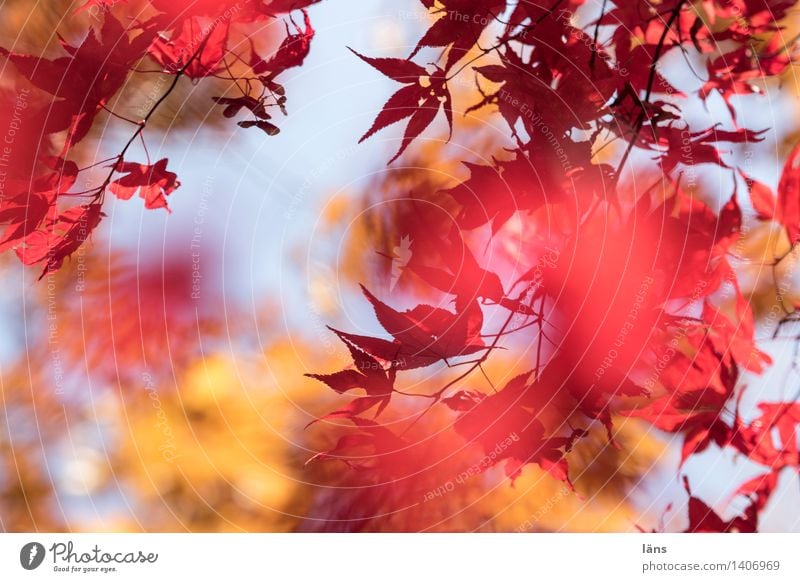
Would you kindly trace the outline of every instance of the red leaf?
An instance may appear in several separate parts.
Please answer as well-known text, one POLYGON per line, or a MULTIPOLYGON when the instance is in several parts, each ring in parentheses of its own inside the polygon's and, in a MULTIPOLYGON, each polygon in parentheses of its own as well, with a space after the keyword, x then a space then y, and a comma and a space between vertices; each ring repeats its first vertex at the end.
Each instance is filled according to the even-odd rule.
POLYGON ((483 317, 476 302, 456 313, 426 305, 419 305, 412 309, 404 312, 398 312, 380 301, 362 286, 362 290, 367 298, 372 304, 379 322, 402 346, 399 352, 399 358, 408 357, 414 360, 419 359, 427 360, 429 364, 445 359, 470 354, 485 348, 484 344, 479 335, 483 317))
POLYGON ((306 376, 316 379, 326 384, 340 394, 353 389, 363 388, 368 396, 358 398, 343 408, 339 409, 316 420, 312 424, 319 420, 337 417, 355 417, 376 405, 380 405, 376 414, 377 417, 389 403, 391 398, 396 370, 393 364, 387 371, 377 360, 340 334, 340 338, 350 351, 356 369, 343 371, 328 375, 306 374, 306 376))
MULTIPOLYGON (((55 205, 58 195, 70 190, 76 181, 78 173, 77 164, 58 158, 44 160, 54 171, 46 176, 35 180, 31 189, 30 180, 20 181, 17 187, 18 194, 0 198, 0 224, 9 224, 0 240, 0 252, 13 246, 35 231, 49 215, 52 219, 56 213, 55 205)), ((6 184, 6 188, 12 188, 11 184, 6 184)))
POLYGON ((754 533, 757 529, 757 516, 748 512, 744 516, 736 517, 728 521, 723 520, 717 513, 700 499, 692 495, 688 479, 684 477, 684 486, 689 496, 688 508, 689 524, 686 533, 727 533, 737 531, 743 533, 754 533))
POLYGON ((420 78, 428 75, 426 69, 410 60, 395 58, 379 58, 367 57, 348 47, 351 52, 372 66, 386 76, 398 82, 403 83, 417 84, 420 78))
POLYGON ((251 66, 257 75, 263 75, 266 80, 272 80, 287 69, 302 65, 310 50, 310 45, 315 33, 307 13, 303 10, 305 31, 292 21, 296 33, 291 33, 287 23, 286 28, 286 36, 276 52, 269 60, 265 61, 259 57, 255 57, 251 66))
POLYGON ((308 461, 332 459, 340 460, 352 468, 364 471, 376 470, 382 472, 387 477, 405 477, 415 465, 409 452, 409 443, 396 435, 392 431, 369 420, 358 417, 348 418, 357 428, 359 432, 355 434, 347 434, 339 438, 335 446, 327 451, 319 453, 308 461))
POLYGON ((459 392, 445 400, 449 407, 463 412, 455 422, 456 431, 468 441, 479 444, 493 465, 506 460, 506 474, 514 480, 519 475, 523 466, 529 463, 536 463, 556 478, 572 486, 568 476, 568 468, 565 456, 576 440, 586 435, 583 430, 575 430, 568 436, 548 436, 542 423, 537 417, 537 412, 531 409, 531 399, 539 387, 527 384, 531 376, 530 372, 513 378, 505 387, 496 393, 486 396, 468 392, 459 392))
POLYGON ((17 254, 24 265, 32 265, 45 262, 45 267, 42 277, 48 273, 59 269, 62 265, 64 260, 77 250, 89 237, 91 233, 97 226, 103 217, 100 204, 94 203, 83 206, 76 206, 62 213, 56 218, 48 219, 42 228, 32 233, 24 239, 24 244, 16 249, 17 254))
POLYGON ((303 9, 319 2, 321 0, 271 0, 266 6, 260 7, 265 13, 273 16, 275 15, 287 13, 297 10, 303 9))
POLYGON ((7 56, 14 64, 20 73, 41 89, 58 98, 53 104, 47 119, 46 132, 52 133, 70 129, 68 145, 77 142, 86 136, 96 115, 123 86, 134 63, 142 57, 153 38, 153 30, 143 29, 131 40, 128 33, 136 28, 125 29, 110 13, 106 13, 100 36, 90 33, 77 48, 61 43, 69 55, 52 60, 10 52, 0 46, 0 54, 7 56))
POLYGON ((399 150, 388 163, 395 161, 420 134, 433 122, 440 108, 444 108, 450 130, 452 134, 452 101, 444 72, 439 68, 430 76, 425 69, 409 61, 398 59, 366 57, 350 49, 354 54, 392 79, 408 85, 395 93, 384 106, 370 128, 359 141, 359 144, 384 128, 410 116, 399 150))
POLYGON ((747 184, 750 197, 753 206, 760 220, 771 220, 774 216, 776 203, 775 198, 770 188, 760 182, 754 180, 740 171, 740 174, 747 184))
POLYGON ((182 22, 180 33, 167 40, 160 36, 154 41, 149 49, 150 56, 172 75, 182 70, 186 76, 193 79, 197 79, 213 75, 220 71, 222 67, 222 61, 225 55, 229 32, 229 25, 227 21, 214 22, 213 29, 208 29, 199 18, 187 18, 182 22))
POLYGON ((438 112, 440 103, 438 99, 434 97, 425 100, 417 109, 413 114, 407 126, 399 149, 395 155, 390 159, 389 164, 390 164, 400 157, 414 139, 416 139, 434 120, 438 112))
POLYGON ((422 47, 450 47, 450 52, 447 59, 445 69, 448 69, 464 56, 478 41, 483 32, 506 7, 506 0, 449 0, 443 2, 442 17, 431 26, 419 42, 412 55, 416 54, 422 47))
POLYGON ((787 160, 778 186, 777 197, 777 206, 774 218, 785 227, 792 245, 800 240, 800 144, 794 148, 787 160))
POLYGON ((118 164, 116 171, 128 174, 112 182, 109 186, 110 191, 123 200, 129 200, 136 192, 140 192, 140 197, 145 200, 145 205, 147 209, 167 208, 166 197, 176 190, 180 185, 176 174, 166 170, 168 159, 164 158, 152 166, 142 164, 125 162, 118 164))
POLYGON ((320 381, 326 384, 335 391, 339 393, 343 393, 356 388, 364 388, 367 383, 367 377, 355 370, 346 370, 327 375, 323 374, 306 374, 306 376, 320 381))
POLYGON ((776 470, 785 466, 800 467, 800 449, 798 443, 798 437, 800 433, 800 403, 792 402, 784 402, 772 403, 762 402, 758 406, 762 414, 747 426, 739 427, 735 444, 739 450, 746 454, 752 460, 776 470))
POLYGON ((410 85, 400 89, 388 100, 368 131, 360 138, 359 143, 361 143, 379 131, 414 114, 418 105, 419 90, 417 86, 410 85))

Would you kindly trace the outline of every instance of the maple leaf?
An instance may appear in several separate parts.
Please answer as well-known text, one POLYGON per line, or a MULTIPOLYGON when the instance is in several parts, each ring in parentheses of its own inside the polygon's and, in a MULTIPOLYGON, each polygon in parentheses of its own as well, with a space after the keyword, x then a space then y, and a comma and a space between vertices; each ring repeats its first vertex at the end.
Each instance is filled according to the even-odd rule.
POLYGON ((740 174, 746 183, 751 202, 759 220, 770 220, 774 218, 776 210, 776 200, 770 188, 764 184, 753 179, 740 170, 740 174))
POLYGON ((659 126, 651 133, 647 132, 643 133, 645 145, 662 150, 659 160, 665 173, 669 174, 679 165, 690 167, 702 164, 714 164, 724 168, 730 168, 722 159, 718 146, 718 142, 737 143, 753 143, 763 141, 763 131, 755 131, 744 129, 733 131, 719 130, 714 127, 703 130, 692 132, 685 128, 680 128, 671 123, 666 126, 659 126), (651 141, 652 136, 656 136, 655 140, 651 141))
POLYGON ((658 267, 665 272, 677 272, 682 275, 675 278, 671 293, 672 297, 703 296, 710 295, 721 286, 731 271, 726 255, 731 245, 735 243, 740 234, 742 217, 735 191, 717 216, 707 205, 677 188, 676 194, 651 213, 652 227, 663 231, 662 241, 669 241, 658 255, 658 267), (704 281, 705 285, 697 292, 697 281, 704 281))
POLYGON ((371 58, 349 49, 357 56, 390 78, 406 85, 398 91, 388 100, 368 131, 360 139, 359 144, 379 131, 406 118, 410 118, 399 149, 389 162, 394 162, 407 148, 434 120, 440 108, 444 110, 451 133, 453 124, 452 100, 444 71, 438 67, 431 75, 424 68, 408 60, 393 58, 371 58))
MULTIPOLYGON (((687 379, 688 388, 680 388, 666 395, 652 401, 646 406, 622 414, 643 419, 662 430, 673 433, 681 433, 685 434, 680 463, 682 465, 691 455, 704 451, 712 443, 723 446, 731 442, 733 435, 733 428, 724 420, 725 406, 731 396, 733 385, 729 383, 725 392, 721 393, 712 386, 698 385, 694 379, 687 379)), ((687 373, 694 371, 690 367, 687 373)))
POLYGON ((547 167, 547 161, 543 159, 531 160, 523 152, 517 151, 514 159, 507 161, 494 160, 493 165, 480 165, 467 162, 462 163, 470 170, 470 177, 455 187, 446 191, 462 207, 457 217, 458 225, 469 231, 485 224, 491 224, 493 234, 497 234, 512 216, 519 212, 532 212, 545 204, 549 196, 556 198, 555 172, 544 175, 536 168, 547 167))
MULTIPOLYGON (((475 301, 455 313, 444 309, 422 304, 403 312, 396 311, 378 299, 362 286, 362 291, 372 305, 378 320, 385 330, 394 337, 397 343, 395 359, 401 362, 405 359, 404 367, 416 367, 429 365, 442 360, 471 354, 484 349, 485 345, 480 336, 483 320, 482 311, 475 301)), ((368 351, 369 345, 360 343, 358 339, 352 339, 355 343, 368 351)))
POLYGON ((685 475, 683 479, 686 491, 689 495, 688 507, 689 523, 685 533, 727 533, 731 532, 752 533, 757 530, 757 516, 751 512, 747 512, 742 516, 737 516, 730 520, 723 520, 716 512, 700 499, 692 495, 688 479, 685 475))
POLYGON ((778 187, 777 196, 777 204, 774 215, 775 219, 785 227, 792 245, 800 240, 800 145, 797 145, 792 151, 784 166, 778 187))
POLYGON ((229 22, 225 21, 215 21, 211 24, 204 24, 200 18, 188 18, 182 21, 180 32, 168 39, 162 36, 157 37, 149 48, 149 55, 169 73, 174 74, 180 71, 192 80, 214 75, 223 68, 222 62, 225 56, 230 27, 229 22))
POLYGON ((490 465, 505 461, 505 473, 513 480, 520 475, 523 466, 529 463, 536 463, 555 478, 565 482, 572 488, 568 473, 568 465, 565 456, 577 440, 587 433, 577 429, 567 436, 547 436, 544 425, 537 417, 538 411, 530 408, 530 397, 537 388, 528 384, 531 372, 512 378, 499 392, 487 396, 479 393, 462 391, 443 400, 450 408, 461 412, 454 425, 457 432, 468 441, 479 444, 490 459, 490 465))
POLYGON ((8 226, 0 239, 0 252, 12 247, 34 232, 55 210, 55 204, 59 194, 69 191, 77 180, 78 166, 73 162, 57 158, 44 158, 45 163, 53 170, 45 176, 34 179, 32 186, 29 180, 20 181, 17 185, 17 194, 0 199, 0 224, 7 224, 8 226))
POLYGON ((738 427, 736 438, 736 446, 752 460, 776 470, 786 466, 800 467, 800 449, 798 443, 798 435, 800 435, 800 403, 792 402, 763 402, 758 405, 761 415, 746 426, 738 427))
POLYGON ((305 29, 301 29, 299 25, 291 21, 296 33, 291 32, 287 22, 286 27, 286 36, 273 56, 266 60, 253 54, 251 66, 255 74, 263 77, 265 84, 271 82, 279 75, 289 69, 301 66, 310 51, 311 42, 314 38, 315 32, 311 24, 308 13, 303 9, 304 23, 305 29))
POLYGON ((747 508, 747 513, 757 519, 758 512, 762 511, 766 506, 770 499, 778 484, 779 470, 774 470, 769 472, 755 477, 751 479, 739 486, 732 497, 744 496, 750 500, 752 504, 747 508))
POLYGON ((378 409, 375 416, 379 416, 389 403, 392 395, 396 371, 394 364, 387 371, 378 361, 344 336, 339 334, 340 339, 347 347, 353 359, 355 368, 345 370, 331 374, 306 374, 306 376, 321 381, 338 393, 342 394, 351 390, 362 389, 366 392, 367 396, 358 398, 343 408, 327 414, 311 423, 312 424, 320 420, 341 417, 356 417, 377 405, 378 409))
POLYGON ((369 354, 383 361, 392 365, 399 370, 406 370, 429 365, 432 362, 426 358, 409 357, 405 355, 401 356, 404 353, 405 347, 399 340, 389 340, 344 332, 330 327, 328 328, 343 340, 357 346, 369 354))
POLYGON ((332 449, 315 454, 307 463, 317 460, 340 460, 352 468, 361 471, 379 471, 387 478, 402 478, 414 471, 417 464, 409 442, 395 434, 389 429, 370 420, 357 417, 353 417, 348 420, 355 425, 359 432, 342 435, 332 449))
POLYGON ((441 240, 439 251, 442 257, 442 268, 425 265, 421 261, 415 260, 408 263, 407 268, 416 274, 432 287, 456 296, 455 302, 458 309, 463 309, 479 298, 490 299, 499 304, 505 300, 505 294, 501 280, 496 273, 483 269, 456 229, 452 229, 446 239, 441 240))
POLYGON ((96 115, 123 86, 134 63, 143 57, 153 38, 153 29, 139 27, 139 34, 131 40, 129 32, 137 28, 125 29, 110 13, 106 13, 100 35, 90 33, 77 48, 62 42, 62 48, 70 55, 51 60, 44 58, 10 52, 0 46, 0 55, 6 56, 15 66, 19 72, 37 87, 57 98, 48 113, 45 129, 50 134, 69 129, 67 146, 79 142, 87 135, 96 115))
MULTIPOLYGON (((17 179, 28 183, 32 177, 40 177, 43 159, 55 152, 55 140, 46 130, 51 98, 38 91, 27 88, 0 88, 0 128, 14 129, 24 124, 25 131, 18 131, 13 137, 12 153, 3 150, 5 155, 0 168, 6 181, 17 179)), ((8 74, 8 80, 15 85, 21 85, 21 81, 8 74)), ((11 72, 9 66, 4 75, 11 72)), ((4 147, 10 147, 7 142, 4 147)))
POLYGON ((762 373, 766 367, 772 363, 772 359, 766 354, 756 348, 755 337, 755 322, 752 307, 740 290, 738 282, 734 280, 735 294, 734 310, 731 316, 727 315, 707 302, 704 307, 702 316, 703 320, 711 324, 708 334, 711 343, 718 354, 725 354, 723 360, 728 367, 738 366, 754 373, 762 373))
POLYGON ((412 58, 422 47, 451 47, 444 69, 448 70, 463 57, 479 40, 483 32, 506 7, 506 0, 440 0, 441 9, 436 11, 442 15, 428 30, 420 40, 409 58, 412 58))
POLYGON ((24 193, 4 199, 0 204, 0 224, 8 225, 0 240, 0 252, 5 251, 36 230, 50 212, 55 202, 55 193, 52 191, 24 193))
MULTIPOLYGON (((771 29, 775 21, 769 16, 758 25, 737 15, 732 22, 738 23, 742 22, 746 23, 747 29, 744 35, 747 39, 742 45, 735 48, 707 61, 707 81, 699 92, 700 97, 706 100, 714 93, 719 94, 725 102, 732 117, 736 120, 737 110, 731 100, 736 95, 758 94, 762 92, 761 81, 767 75, 779 75, 786 71, 793 62, 793 57, 782 33, 774 33, 769 41, 756 48, 750 40, 752 34, 756 34, 758 29, 771 29)), ((718 46, 717 41, 711 46, 718 46)), ((736 27, 730 27, 729 31, 736 27)), ((785 7, 787 2, 782 3, 785 7)))
POLYGON ((208 30, 199 27, 199 22, 214 23, 210 26, 216 26, 221 22, 226 29, 233 22, 251 20, 260 13, 259 7, 261 0, 192 0, 188 2, 176 2, 172 0, 149 0, 150 4, 161 14, 154 18, 160 29, 171 32, 175 30, 185 29, 186 21, 194 21, 197 36, 193 42, 194 48, 189 49, 189 53, 194 53, 198 44, 208 30))
POLYGON ((16 248, 16 253, 24 265, 31 265, 45 262, 45 267, 40 278, 51 272, 59 269, 66 258, 70 256, 86 241, 102 219, 101 204, 95 203, 73 207, 63 212, 56 217, 48 218, 42 227, 25 237, 23 244, 16 248))
POLYGON ((166 170, 168 159, 164 158, 153 165, 148 165, 129 162, 122 162, 116 165, 115 171, 128 174, 109 183, 109 190, 119 198, 123 200, 129 200, 135 194, 139 192, 141 198, 145 200, 145 207, 149 209, 164 208, 168 210, 166 198, 181 185, 175 173, 166 170))

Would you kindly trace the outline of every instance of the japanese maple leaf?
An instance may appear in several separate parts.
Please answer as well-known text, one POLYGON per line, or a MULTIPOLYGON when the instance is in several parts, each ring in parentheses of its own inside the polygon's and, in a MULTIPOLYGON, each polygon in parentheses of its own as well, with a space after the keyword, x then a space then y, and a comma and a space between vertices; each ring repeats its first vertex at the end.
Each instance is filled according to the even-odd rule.
POLYGON ((301 66, 308 55, 315 32, 311 24, 309 16, 306 11, 303 11, 305 30, 292 21, 296 32, 292 33, 287 22, 286 27, 286 36, 273 56, 266 60, 253 54, 251 66, 255 74, 263 77, 269 82, 288 69, 301 66))
POLYGON ((650 214, 650 226, 660 230, 661 247, 658 258, 658 265, 665 273, 679 273, 674 278, 671 293, 673 297, 698 296, 697 281, 705 281, 705 286, 700 290, 703 296, 709 295, 720 287, 732 272, 726 256, 729 248, 739 238, 742 218, 735 192, 717 215, 703 202, 685 193, 679 188, 675 195, 650 214))
MULTIPOLYGON (((13 246, 35 231, 45 220, 48 216, 53 216, 58 195, 70 190, 77 179, 78 167, 76 163, 58 158, 45 158, 45 162, 53 171, 34 180, 32 184, 30 180, 20 180, 16 185, 16 194, 0 199, 0 223, 8 225, 0 240, 0 252, 13 246)), ((8 190, 13 187, 11 181, 5 185, 8 190)))
POLYGON ((150 4, 161 13, 157 19, 164 30, 172 30, 180 28, 186 19, 200 18, 213 21, 225 21, 230 24, 259 22, 279 15, 306 8, 321 0, 191 0, 179 2, 172 0, 150 0, 150 4))
POLYGON ((758 220, 770 220, 774 218, 776 210, 776 202, 775 197, 772 191, 769 187, 762 183, 753 179, 740 170, 739 172, 747 186, 750 199, 754 209, 756 209, 758 220))
POLYGON ((702 388, 686 391, 678 391, 653 401, 646 406, 630 412, 622 412, 628 416, 642 418, 661 430, 674 433, 685 433, 681 457, 681 466, 691 455, 704 451, 712 442, 722 447, 730 442, 733 434, 732 428, 723 418, 728 395, 722 395, 709 388, 702 388))
POLYGON ((5 251, 36 230, 51 210, 55 202, 55 192, 51 191, 37 192, 23 193, 0 201, 0 224, 8 225, 0 240, 0 252, 5 251))
POLYGON ((404 312, 398 312, 381 302, 362 287, 365 293, 372 303, 379 321, 395 339, 391 340, 347 333, 331 328, 342 339, 352 343, 374 356, 400 370, 405 370, 428 366, 442 360, 471 354, 486 348, 479 334, 483 320, 482 311, 475 301, 462 310, 453 313, 447 310, 426 305, 420 305, 404 312))
MULTIPOLYGON (((791 66, 794 59, 786 44, 786 37, 780 32, 774 33, 770 40, 757 49, 749 40, 753 34, 757 34, 757 28, 772 29, 780 17, 773 17, 767 13, 767 18, 757 27, 754 21, 742 18, 740 12, 731 22, 732 27, 734 23, 745 22, 747 27, 745 35, 747 39, 742 45, 717 57, 708 59, 707 64, 708 80, 699 92, 701 98, 706 99, 715 92, 722 96, 732 117, 736 119, 737 111, 731 99, 737 95, 758 93, 762 90, 758 82, 767 75, 780 75, 791 66)), ((711 46, 716 50, 720 43, 715 42, 711 46)), ((792 2, 782 2, 783 6, 795 4, 792 2)), ((775 9, 774 3, 769 9, 775 9)), ((739 5, 731 4, 738 9, 739 5)))
POLYGON ((447 237, 441 240, 439 251, 441 259, 438 266, 425 265, 424 260, 414 256, 407 267, 430 285, 446 293, 456 295, 456 306, 465 307, 480 297, 492 300, 497 303, 501 303, 505 296, 502 282, 496 273, 483 269, 456 229, 452 229, 447 237))
MULTIPOLYGON (((552 81, 546 71, 531 70, 528 64, 512 49, 507 49, 500 56, 500 63, 475 67, 475 70, 487 80, 501 86, 498 90, 485 96, 482 101, 471 107, 468 111, 476 110, 488 104, 496 104, 502 117, 515 134, 517 122, 521 120, 532 134, 537 119, 544 118, 543 108, 553 93, 548 84, 552 81), (526 70, 526 74, 519 73, 526 70)), ((559 115, 548 115, 546 123, 557 119, 559 115)))
POLYGON ((775 212, 775 219, 785 227, 792 245, 800 240, 800 144, 792 151, 784 166, 783 172, 778 186, 777 199, 777 206, 775 212))
POLYGON ((543 172, 539 168, 548 168, 548 159, 531 160, 523 152, 517 151, 514 159, 506 161, 493 160, 493 165, 481 165, 463 162, 470 172, 470 177, 447 192, 462 207, 456 219, 460 227, 469 230, 490 223, 493 234, 497 234, 504 225, 518 212, 533 211, 544 205, 550 196, 557 201, 556 172, 543 172))
POLYGON ((517 122, 521 121, 530 136, 548 130, 559 136, 574 127, 589 128, 605 105, 622 85, 621 76, 609 64, 607 55, 601 51, 593 50, 586 45, 585 33, 568 25, 569 19, 560 18, 537 27, 535 35, 523 35, 522 39, 536 47, 530 57, 522 58, 527 51, 507 48, 500 54, 500 63, 474 68, 486 79, 501 86, 498 90, 484 95, 483 101, 472 107, 470 111, 488 104, 496 105, 512 131, 516 133, 517 122), (592 81, 587 83, 587 71, 591 69, 592 81))
POLYGON ((357 389, 362 389, 366 392, 366 396, 358 398, 346 406, 326 415, 319 420, 340 417, 356 417, 373 407, 377 405, 378 409, 375 415, 377 417, 390 402, 396 371, 394 364, 387 370, 374 358, 340 334, 340 339, 345 343, 353 359, 354 368, 345 370, 331 374, 306 374, 306 376, 323 382, 336 392, 341 394, 357 389))
POLYGON ((145 205, 147 209, 167 208, 166 197, 176 190, 180 185, 176 174, 166 170, 168 159, 165 158, 157 162, 153 166, 129 162, 123 162, 117 165, 116 171, 127 175, 117 179, 109 184, 109 190, 122 200, 128 200, 138 192, 145 201, 145 205))
MULTIPOLYGON (((29 182, 32 176, 39 176, 42 159, 54 153, 56 145, 54 137, 47 132, 48 112, 52 99, 47 95, 37 90, 26 90, 16 89, 12 86, 22 81, 8 74, 6 69, 2 75, 10 82, 8 87, 0 88, 0 128, 12 128, 19 124, 20 112, 24 117, 24 131, 18 131, 13 138, 13 145, 11 154, 4 150, 5 162, 0 170, 6 180, 18 179, 23 182, 29 182), (24 104, 24 112, 19 108, 24 104)), ((3 147, 10 147, 7 142, 3 147)))
MULTIPOLYGON (((620 57, 620 66, 629 73, 626 78, 632 88, 637 92, 646 92, 649 88, 658 93, 667 93, 671 95, 679 96, 684 95, 657 71, 656 71, 651 85, 651 66, 658 50, 658 38, 652 38, 652 43, 643 43, 625 50, 620 57)), ((659 26, 655 22, 652 27, 659 26)))
POLYGON ((659 159, 664 172, 668 174, 680 165, 690 167, 702 164, 714 164, 724 168, 729 168, 722 158, 718 146, 719 142, 736 143, 753 143, 763 141, 763 132, 740 129, 735 131, 719 130, 714 127, 694 132, 677 127, 673 124, 656 127, 653 132, 645 132, 641 134, 647 142, 655 135, 657 140, 650 146, 664 150, 659 159))
POLYGON ((742 533, 753 533, 757 531, 757 515, 751 512, 746 512, 744 516, 738 516, 726 521, 704 502, 691 494, 688 478, 684 477, 684 486, 689 496, 688 507, 689 525, 685 531, 687 533, 727 533, 736 531, 742 533))
POLYGON ((645 405, 634 410, 622 411, 623 415, 640 418, 665 431, 684 435, 684 443, 681 458, 681 465, 691 455, 701 452, 713 443, 723 447, 733 440, 734 428, 738 421, 738 405, 734 415, 735 419, 732 424, 724 420, 724 416, 729 411, 726 407, 732 398, 739 375, 737 363, 727 361, 722 354, 727 354, 728 349, 720 349, 704 331, 700 329, 695 333, 690 333, 683 339, 691 348, 691 356, 678 352, 670 360, 659 377, 666 393, 650 401, 645 405))
POLYGON ((359 431, 341 436, 333 448, 317 454, 308 461, 309 463, 315 460, 340 460, 352 468, 361 471, 378 471, 386 478, 403 478, 418 470, 419 461, 411 447, 411 443, 393 433, 391 430, 370 420, 357 417, 349 418, 359 431))
POLYGON ((16 253, 24 265, 31 265, 45 263, 45 267, 41 277, 60 268, 66 258, 70 256, 86 241, 102 219, 101 204, 96 203, 73 207, 63 212, 55 218, 48 218, 43 226, 26 237, 21 246, 16 247, 16 253))
MULTIPOLYGON (((419 41, 410 58, 416 54, 422 47, 451 47, 444 70, 448 70, 466 54, 479 40, 482 33, 506 7, 506 0, 441 0, 438 4, 442 7, 438 12, 443 15, 433 24, 419 41)), ((422 2, 429 8, 434 5, 428 2, 422 2)))
POLYGON ((724 354, 723 360, 726 366, 733 368, 737 366, 759 374, 773 362, 767 354, 756 348, 754 314, 749 302, 744 296, 739 288, 738 282, 733 281, 735 299, 733 316, 730 317, 707 301, 704 306, 702 319, 710 324, 708 336, 717 354, 724 354))
POLYGON ((800 404, 793 402, 762 402, 758 406, 761 412, 761 416, 753 420, 749 425, 740 427, 737 433, 737 448, 747 455, 751 460, 775 469, 790 466, 796 467, 800 466, 800 450, 798 444, 798 437, 800 433, 800 404))
POLYGON ((21 74, 39 88, 57 97, 48 114, 46 129, 49 134, 69 129, 68 143, 76 143, 86 136, 96 115, 123 86, 134 63, 144 56, 147 47, 153 39, 153 31, 147 27, 131 40, 129 33, 110 13, 105 13, 103 25, 99 35, 90 33, 77 48, 62 42, 62 47, 69 54, 52 60, 44 58, 10 52, 0 46, 0 54, 7 56, 21 74))
POLYGON ((372 126, 360 139, 359 144, 379 131, 406 118, 410 118, 400 147, 389 163, 395 161, 406 149, 434 120, 440 108, 444 110, 450 130, 452 133, 453 118, 452 101, 444 71, 439 67, 430 75, 426 69, 408 60, 393 58, 373 58, 364 56, 351 49, 353 53, 388 77, 405 85, 390 98, 376 118, 372 126))
POLYGON ((229 21, 214 22, 210 25, 206 24, 199 18, 189 18, 182 21, 180 32, 167 39, 161 36, 155 39, 149 49, 149 55, 161 65, 170 73, 174 74, 181 70, 188 78, 197 79, 213 75, 219 72, 222 67, 222 62, 225 56, 229 32, 229 21))
MULTIPOLYGON (((379 300, 362 285, 363 292, 372 305, 378 320, 387 332, 395 338, 395 359, 399 361, 402 367, 416 367, 429 365, 442 360, 470 354, 486 348, 480 336, 483 320, 482 311, 475 301, 455 313, 444 309, 422 304, 400 313, 379 300)), ((369 352, 371 344, 362 343, 354 336, 348 337, 358 345, 369 352)), ((381 358, 382 354, 373 354, 381 358)))
POLYGON ((513 479, 519 476, 524 465, 531 463, 537 464, 557 479, 563 481, 572 487, 568 474, 568 466, 565 456, 571 449, 575 441, 585 435, 584 431, 574 431, 568 436, 546 436, 544 424, 537 418, 538 412, 530 407, 530 394, 537 389, 528 383, 531 373, 526 373, 512 379, 499 392, 487 396, 479 393, 462 391, 443 400, 450 408, 461 412, 454 425, 457 432, 468 441, 479 444, 487 455, 492 451, 491 464, 498 464, 504 461, 506 474, 513 479))
POLYGON ((755 477, 740 485, 732 497, 744 496, 750 500, 751 504, 746 513, 757 517, 757 514, 765 508, 778 484, 778 479, 780 470, 778 469, 755 477))

